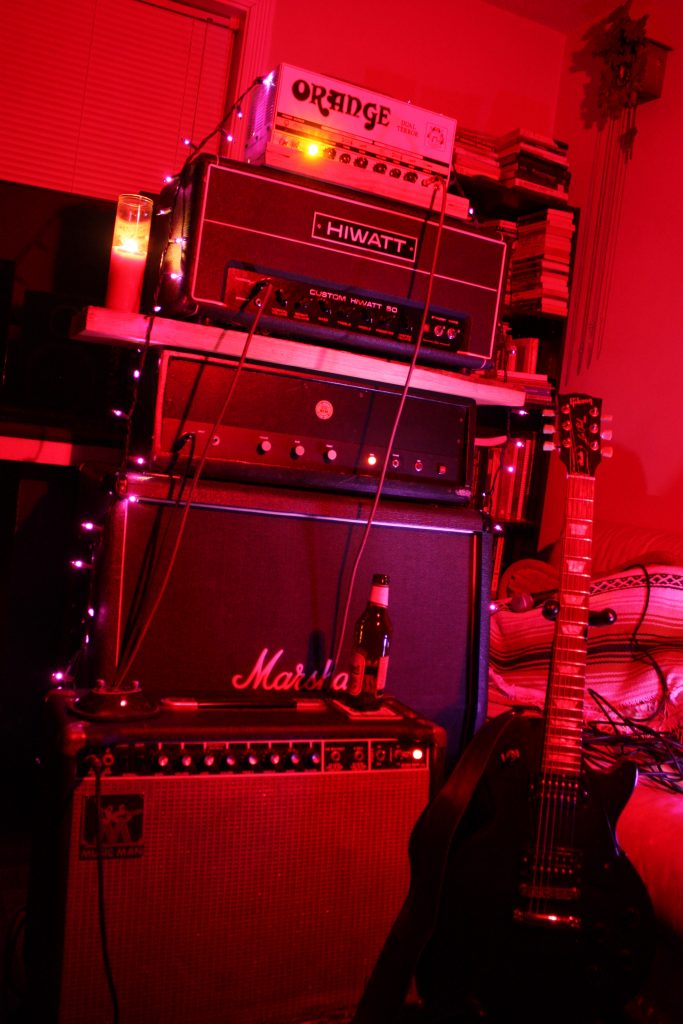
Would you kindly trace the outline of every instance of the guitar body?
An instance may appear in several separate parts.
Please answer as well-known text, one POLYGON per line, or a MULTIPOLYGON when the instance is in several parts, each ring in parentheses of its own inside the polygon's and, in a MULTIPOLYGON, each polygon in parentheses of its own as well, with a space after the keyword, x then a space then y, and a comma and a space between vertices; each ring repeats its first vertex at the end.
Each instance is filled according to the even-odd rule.
MULTIPOLYGON (((415 979, 430 1022, 509 1021, 586 1024, 618 1009, 637 993, 649 968, 654 938, 653 917, 649 898, 640 877, 618 846, 615 834, 616 822, 636 783, 636 770, 628 761, 609 773, 596 773, 584 767, 574 786, 550 794, 541 787, 544 719, 527 712, 510 715, 486 764, 450 848, 436 929, 421 959, 415 979), (543 846, 547 822, 539 812, 540 801, 549 802, 555 843, 550 851, 543 846)), ((472 741, 476 745, 494 725, 489 722, 472 741)))

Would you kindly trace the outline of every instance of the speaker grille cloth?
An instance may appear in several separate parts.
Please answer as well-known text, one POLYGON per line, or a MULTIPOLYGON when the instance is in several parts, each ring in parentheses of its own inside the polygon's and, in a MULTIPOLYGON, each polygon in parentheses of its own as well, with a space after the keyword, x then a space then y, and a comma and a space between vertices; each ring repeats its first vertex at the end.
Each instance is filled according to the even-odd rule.
MULTIPOLYGON (((407 847, 410 830, 428 798, 429 771, 398 771, 313 775, 103 780, 101 808, 114 814, 120 805, 142 795, 136 842, 124 849, 128 856, 104 860, 107 933, 123 1023, 134 1024, 156 1020, 197 1024, 281 1024, 353 1008, 410 883, 407 847)), ((63 1024, 107 1024, 112 1019, 99 940, 96 860, 82 856, 86 807, 93 802, 94 784, 87 779, 76 794, 71 839, 60 1019, 63 1024)))

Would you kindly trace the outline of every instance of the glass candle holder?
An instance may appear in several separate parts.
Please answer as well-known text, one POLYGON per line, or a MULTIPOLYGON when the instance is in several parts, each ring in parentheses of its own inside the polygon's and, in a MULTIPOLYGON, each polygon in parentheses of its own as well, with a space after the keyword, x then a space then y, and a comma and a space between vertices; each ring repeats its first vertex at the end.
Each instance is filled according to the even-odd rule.
POLYGON ((153 207, 153 200, 140 195, 125 194, 118 197, 110 260, 107 294, 105 304, 107 308, 136 313, 140 310, 142 287, 147 257, 153 207))

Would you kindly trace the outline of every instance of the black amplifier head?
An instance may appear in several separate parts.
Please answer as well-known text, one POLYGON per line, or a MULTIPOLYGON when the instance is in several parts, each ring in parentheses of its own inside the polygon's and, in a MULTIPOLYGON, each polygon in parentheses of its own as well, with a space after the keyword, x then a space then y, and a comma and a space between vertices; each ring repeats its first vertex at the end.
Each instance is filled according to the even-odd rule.
POLYGON ((439 234, 439 213, 267 168, 216 162, 204 157, 195 163, 183 188, 162 193, 160 213, 155 219, 155 250, 165 247, 159 303, 164 316, 208 316, 216 322, 249 327, 260 308, 259 330, 409 361, 419 336, 433 265, 435 269, 420 358, 422 364, 451 368, 491 366, 506 263, 506 243, 448 216, 439 234))
POLYGON ((216 422, 236 373, 236 362, 162 350, 158 360, 158 380, 148 382, 150 397, 142 404, 147 413, 138 418, 137 450, 155 472, 173 472, 186 469, 208 451, 203 473, 206 478, 280 485, 354 493, 375 493, 387 456, 389 460, 382 492, 389 496, 465 504, 471 499, 475 424, 475 402, 465 398, 409 390, 390 451, 389 444, 402 390, 399 386, 339 378, 281 367, 246 366, 241 369, 233 394, 220 422, 216 422))

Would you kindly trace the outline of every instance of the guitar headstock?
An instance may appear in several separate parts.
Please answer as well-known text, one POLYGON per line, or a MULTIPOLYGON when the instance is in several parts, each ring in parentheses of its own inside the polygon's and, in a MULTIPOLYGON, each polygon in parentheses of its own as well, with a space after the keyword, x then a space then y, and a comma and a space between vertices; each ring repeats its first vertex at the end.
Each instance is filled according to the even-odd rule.
POLYGON ((601 414, 602 400, 583 394, 566 394, 558 396, 554 428, 551 428, 558 441, 547 447, 557 448, 568 473, 594 476, 597 467, 603 456, 608 457, 612 454, 611 449, 602 449, 602 439, 612 435, 602 430, 602 419, 601 414))

